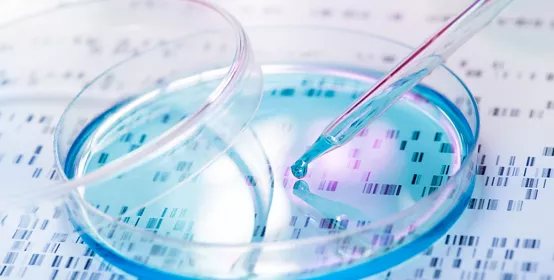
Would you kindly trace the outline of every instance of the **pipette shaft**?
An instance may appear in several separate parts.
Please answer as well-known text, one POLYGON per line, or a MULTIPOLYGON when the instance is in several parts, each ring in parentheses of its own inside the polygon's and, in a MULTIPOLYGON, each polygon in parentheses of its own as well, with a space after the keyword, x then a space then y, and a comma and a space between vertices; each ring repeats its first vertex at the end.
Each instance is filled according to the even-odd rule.
POLYGON ((313 144, 291 167, 292 174, 298 178, 303 178, 307 172, 308 164, 317 158, 343 145, 352 139, 362 129, 378 117, 385 111, 406 92, 410 90, 439 66, 455 51, 499 14, 512 0, 477 0, 450 21, 402 61, 397 66, 378 81, 370 90, 363 94, 354 102, 336 119, 330 123, 313 144))

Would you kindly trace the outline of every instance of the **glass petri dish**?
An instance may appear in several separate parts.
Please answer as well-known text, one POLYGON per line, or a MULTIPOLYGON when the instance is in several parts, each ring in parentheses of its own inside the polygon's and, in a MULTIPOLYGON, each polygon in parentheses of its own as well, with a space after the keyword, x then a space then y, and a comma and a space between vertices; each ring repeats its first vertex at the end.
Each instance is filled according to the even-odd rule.
MULTIPOLYGON (((212 188, 201 179, 175 188, 162 188, 163 194, 147 187, 137 192, 131 176, 139 176, 131 170, 122 177, 128 184, 107 183, 74 192, 67 204, 74 226, 83 232, 83 238, 98 254, 129 273, 141 278, 190 279, 206 278, 217 279, 282 279, 357 279, 374 275, 399 264, 426 249, 453 225, 467 205, 474 186, 476 147, 479 131, 479 115, 475 100, 466 86, 452 71, 444 66, 436 70, 348 144, 312 163, 308 176, 299 181, 290 174, 290 166, 329 122, 411 50, 405 45, 375 35, 328 27, 284 26, 280 27, 253 27, 247 29, 257 61, 262 67, 264 84, 263 99, 247 129, 258 139, 252 142, 236 140, 231 147, 246 147, 239 157, 258 154, 251 143, 259 142, 269 164, 257 166, 272 171, 273 188, 267 191, 254 182, 252 190, 271 195, 258 195, 269 200, 261 209, 268 209, 267 219, 247 224, 228 201, 236 201, 235 207, 250 202, 254 210, 259 202, 254 194, 241 196, 244 200, 235 198, 234 182, 224 179, 220 188, 212 188), (139 197, 139 192, 158 197, 137 211, 129 211, 125 205, 139 197), (228 193, 218 195, 224 188, 233 188, 228 193), (110 216, 96 209, 106 209, 110 216)), ((107 71, 130 73, 141 64, 148 65, 152 63, 148 57, 140 55, 107 71)), ((180 89, 176 92, 170 91, 166 98, 152 100, 161 108, 173 108, 183 102, 180 89)), ((209 179, 220 177, 225 168, 215 162, 195 178, 207 174, 209 179)), ((88 170, 71 164, 60 164, 71 179, 72 170, 88 170)), ((175 176, 180 170, 167 170, 157 178, 175 176)), ((132 114, 121 114, 119 120, 130 119, 129 126, 136 122, 132 114)), ((178 157, 189 157, 189 143, 178 157)), ((147 161, 163 167, 165 157, 160 157, 160 161, 147 161)), ((204 89, 186 86, 188 93, 204 89)), ((125 141, 125 134, 117 135, 117 142, 125 141)), ((149 199, 141 198, 138 205, 149 199)))
POLYGON ((291 174, 290 167, 317 137, 327 124, 339 115, 360 95, 410 53, 412 48, 389 39, 361 32, 322 26, 267 26, 247 28, 257 60, 264 72, 264 98, 251 125, 267 151, 275 177, 275 189, 266 232, 266 242, 257 261, 257 274, 275 277, 341 279, 359 279, 377 274, 397 265, 425 250, 454 224, 467 205, 474 187, 476 151, 480 120, 477 105, 468 87, 445 65, 436 70, 346 145, 326 155, 310 165, 307 177, 300 181, 291 174))

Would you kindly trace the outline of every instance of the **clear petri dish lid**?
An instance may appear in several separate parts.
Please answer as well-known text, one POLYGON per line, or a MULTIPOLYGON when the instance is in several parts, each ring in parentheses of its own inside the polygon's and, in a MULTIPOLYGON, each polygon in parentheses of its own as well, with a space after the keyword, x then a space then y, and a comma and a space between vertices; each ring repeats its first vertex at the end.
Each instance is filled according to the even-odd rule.
MULTIPOLYGON (((1 184, 0 211, 36 205, 65 197, 69 192, 85 188, 125 174, 156 159, 159 169, 172 163, 190 165, 185 159, 176 162, 175 155, 199 144, 210 145, 217 138, 219 146, 195 158, 194 165, 186 167, 188 175, 177 182, 155 185, 142 201, 136 201, 136 207, 166 193, 189 181, 216 161, 219 156, 227 152, 254 114, 261 98, 261 76, 259 67, 254 63, 246 35, 238 23, 223 10, 201 1, 111 1, 98 0, 65 4, 0 24, 0 122, 3 130, 0 145, 4 150, 1 174, 6 179, 1 184), (131 130, 160 120, 164 125, 149 134, 130 135, 131 130), (107 156, 101 150, 114 144, 130 142, 133 137, 132 148, 107 156), (93 158, 98 161, 93 169, 81 170, 93 158), (77 152, 79 160, 75 161, 75 143, 81 145, 77 152), (95 126, 93 133, 87 130, 95 126)), ((155 180, 148 183, 154 186, 155 180)))

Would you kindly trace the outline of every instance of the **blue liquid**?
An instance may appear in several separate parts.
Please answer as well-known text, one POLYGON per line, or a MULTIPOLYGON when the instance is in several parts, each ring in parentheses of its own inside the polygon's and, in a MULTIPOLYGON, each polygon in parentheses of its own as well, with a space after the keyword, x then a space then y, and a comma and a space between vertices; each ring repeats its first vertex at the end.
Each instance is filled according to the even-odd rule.
MULTIPOLYGON (((320 136, 313 144, 291 167, 291 171, 296 178, 300 179, 305 177, 307 173, 309 164, 318 157, 335 149, 349 140, 362 129, 368 125, 400 97, 412 87, 416 85, 419 80, 426 76, 430 72, 426 69, 424 69, 394 83, 379 94, 365 101, 355 108, 335 127, 330 131, 320 136)), ((353 102, 361 102, 359 99, 353 102)))
MULTIPOLYGON (((314 161, 301 180, 293 177, 304 172, 304 165, 293 173, 290 167, 311 145, 325 126, 375 81, 376 73, 349 69, 325 68, 308 72, 301 67, 280 66, 266 72, 264 98, 252 126, 266 150, 275 176, 275 192, 267 224, 256 220, 255 189, 242 184, 237 185, 222 183, 203 192, 194 191, 206 186, 201 177, 154 204, 138 211, 124 213, 123 219, 127 224, 163 235, 188 241, 201 240, 223 240, 230 243, 259 238, 268 241, 303 239, 357 228, 392 215, 413 205, 443 185, 458 168, 474 141, 470 126, 456 106, 433 90, 419 86, 407 94, 366 129, 362 130, 352 141, 314 161), (219 192, 230 188, 235 192, 226 192, 226 199, 219 199, 219 192), (250 205, 247 211, 233 211, 244 205, 250 205), (228 214, 221 216, 207 215, 209 211, 228 214), (230 219, 234 221, 223 228, 220 224, 230 219), (239 197, 230 195, 240 191, 239 197), (205 230, 211 226, 216 230, 205 230)), ((218 150, 216 134, 212 139, 199 139, 198 145, 206 144, 202 149, 190 149, 191 144, 176 156, 159 160, 155 166, 146 166, 85 190, 83 196, 90 202, 114 216, 125 206, 130 209, 151 197, 174 185, 195 162, 205 160, 202 156, 213 155, 212 149, 218 150), (151 181, 159 173, 156 183, 151 181)), ((135 140, 126 141, 127 134, 121 134, 115 127, 105 135, 119 140, 101 150, 89 151, 86 144, 94 132, 105 126, 105 117, 100 117, 88 127, 75 144, 66 166, 69 177, 92 171, 100 166, 107 152, 109 160, 126 154, 142 140, 147 141, 166 130, 184 115, 170 106, 174 102, 183 102, 179 97, 156 105, 165 109, 142 125, 129 130, 135 140)), ((115 235, 106 235, 106 231, 84 235, 87 242, 99 247, 106 257, 137 276, 187 279, 136 263, 132 259, 160 257, 151 252, 151 244, 142 242, 136 234, 125 241, 119 238, 129 235, 124 228, 118 228, 115 235), (133 250, 125 249, 133 242, 133 250)), ((401 256, 385 265, 376 265, 364 270, 370 274, 381 270, 426 248, 446 229, 440 228, 429 237, 417 243, 401 256)), ((190 254, 171 257, 172 261, 191 264, 187 271, 205 272, 222 264, 208 264, 205 255, 190 254)), ((313 258, 312 252, 298 252, 296 256, 274 254, 277 259, 313 258)), ((327 257, 349 255, 347 248, 336 251, 327 251, 317 256, 323 260, 327 257)), ((236 167, 235 174, 239 177, 247 175, 249 171, 237 164, 237 154, 229 157, 236 167)), ((72 219, 81 228, 97 228, 96 220, 85 221, 72 219)), ((450 220, 460 214, 466 202, 462 200, 450 220)), ((217 177, 218 168, 213 168, 216 173, 206 174, 204 178, 217 177)))
POLYGON ((326 136, 320 136, 305 154, 291 166, 291 171, 294 176, 299 179, 303 178, 307 175, 308 169, 308 164, 312 161, 318 156, 322 155, 324 153, 329 151, 339 145, 335 143, 330 137, 326 136))
POLYGON ((313 159, 304 157, 297 161, 300 155, 311 156, 306 151, 313 150, 313 142, 321 144, 316 150, 325 151, 337 145, 332 140, 321 138, 319 134, 331 120, 341 113, 361 94, 371 87, 376 80, 371 72, 336 68, 324 68, 306 73, 300 68, 276 68, 265 77, 266 90, 258 115, 252 125, 266 147, 278 182, 274 200, 284 200, 283 204, 274 202, 271 212, 266 238, 283 239, 299 239, 328 234, 338 230, 345 230, 380 220, 410 207, 445 184, 449 177, 460 168, 461 164, 474 140, 470 126, 457 106, 438 93, 426 87, 417 86, 345 145, 333 150, 307 165, 313 159), (300 221, 304 217, 310 220, 310 226, 304 227, 279 224, 271 215, 280 212, 292 212, 300 221), (280 189, 286 190, 279 195, 280 189))
POLYGON ((301 199, 308 204, 319 211, 323 216, 327 217, 331 217, 339 221, 343 219, 347 219, 349 217, 364 217, 365 215, 355 208, 347 204, 328 199, 311 193, 308 183, 302 180, 299 180, 295 182, 293 189, 293 194, 297 197, 301 199))
MULTIPOLYGON (((262 239, 260 234, 252 234, 258 226, 265 224, 267 213, 266 197, 262 197, 257 188, 258 182, 252 175, 249 165, 233 147, 225 151, 219 159, 198 175, 192 174, 229 146, 216 133, 204 127, 199 134, 171 151, 117 176, 87 187, 81 192, 85 200, 100 209, 105 209, 104 213, 115 218, 123 214, 125 223, 154 232, 162 232, 167 236, 180 238, 184 241, 213 242, 255 242, 262 239), (235 231, 227 231, 228 236, 218 235, 216 229, 222 230, 233 223, 242 223, 235 231), (149 202, 159 195, 164 197, 154 202, 149 202), (213 219, 207 218, 206 212, 211 213, 213 219), (142 206, 148 202, 147 208, 142 206), (156 221, 151 219, 157 215, 156 221)), ((137 149, 163 133, 185 117, 190 112, 183 112, 183 106, 173 106, 183 99, 178 92, 149 104, 135 104, 133 99, 124 100, 93 120, 84 128, 71 147, 66 161, 65 172, 68 178, 92 172, 137 149), (124 119, 113 119, 121 110, 129 110, 133 113, 124 119)), ((90 224, 91 228, 107 226, 105 221, 98 221, 98 224, 90 224)))

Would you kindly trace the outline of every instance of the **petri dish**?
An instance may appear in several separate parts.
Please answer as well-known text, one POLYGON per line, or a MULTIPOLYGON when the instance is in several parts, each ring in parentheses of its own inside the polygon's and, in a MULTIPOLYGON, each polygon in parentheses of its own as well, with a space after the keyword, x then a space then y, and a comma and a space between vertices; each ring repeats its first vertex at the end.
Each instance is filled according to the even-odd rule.
MULTIPOLYGON (((397 265, 426 249, 449 229, 466 207, 474 186, 476 147, 479 131, 479 115, 476 103, 467 87, 452 71, 444 66, 436 70, 348 144, 312 163, 308 176, 299 181, 290 174, 290 166, 315 138, 324 126, 412 49, 404 45, 375 35, 328 27, 282 26, 246 28, 255 57, 263 72, 263 99, 246 128, 258 141, 234 141, 232 148, 246 146, 239 158, 256 153, 253 143, 257 142, 268 159, 263 168, 272 171, 270 190, 260 189, 261 184, 253 183, 252 194, 236 197, 234 182, 224 178, 221 188, 212 188, 201 179, 175 188, 171 183, 161 192, 147 184, 137 192, 135 180, 145 180, 141 175, 158 172, 166 157, 148 161, 146 167, 156 163, 151 171, 129 170, 120 180, 129 180, 124 184, 116 184, 114 179, 73 194, 67 205, 74 225, 83 232, 83 239, 103 257, 129 273, 141 278, 190 279, 208 278, 213 279, 357 279, 374 275, 397 265), (243 218, 249 215, 238 215, 236 207, 251 203, 251 209, 267 209, 267 217, 257 223, 243 218), (148 204, 135 211, 128 211, 127 204, 143 205, 148 200, 148 204), (257 197, 266 197, 269 203, 261 204, 257 197), (225 187, 232 189, 220 196, 225 187), (94 209, 106 209, 107 215, 94 209)), ((152 106, 168 110, 186 101, 178 92, 168 91, 167 98, 157 98, 143 107, 147 117, 152 106)), ((140 65, 153 65, 152 58, 141 54, 105 72, 130 73, 140 65)), ((59 165, 71 179, 75 175, 72 170, 93 174, 98 164, 76 168, 76 160, 70 157, 59 165)), ((206 174, 209 179, 219 178, 227 168, 214 162, 193 179, 206 174)), ((132 114, 122 114, 116 119, 134 129, 136 121, 132 114)), ((180 171, 166 169, 164 174, 158 173, 158 179, 175 177, 180 171)), ((186 93, 204 91, 203 82, 199 87, 186 85, 186 93)), ((187 143, 178 157, 194 157, 187 143)), ((197 157, 201 161, 214 158, 216 154, 207 153, 197 157)), ((112 138, 120 146, 127 133, 112 138)), ((89 162, 101 162, 102 152, 89 162)), ((211 143, 212 138, 206 136, 204 143, 211 143)), ((159 123, 165 115, 155 115, 159 123)), ((257 215, 262 211, 249 210, 257 215)))
POLYGON ((267 151, 275 176, 275 189, 266 232, 267 248, 279 247, 258 260, 260 272, 271 273, 276 266, 284 267, 280 272, 290 278, 359 279, 377 274, 393 267, 423 251, 446 232, 465 209, 474 187, 476 144, 479 133, 479 117, 477 105, 470 91, 454 73, 444 66, 436 70, 346 145, 312 163, 306 177, 300 181, 291 174, 290 166, 313 142, 326 125, 347 108, 354 99, 367 90, 411 51, 410 47, 386 38, 360 32, 323 26, 247 27, 257 59, 264 71, 264 97, 252 125, 267 151))

